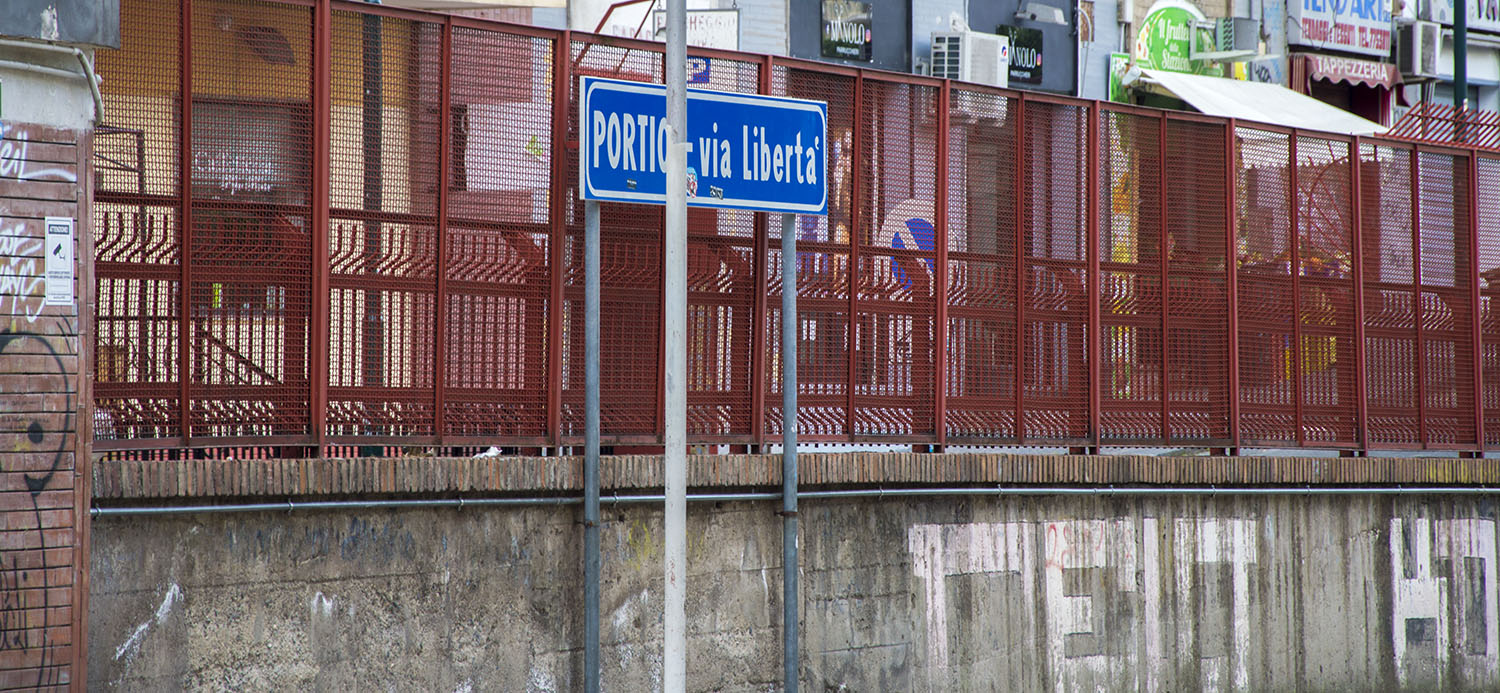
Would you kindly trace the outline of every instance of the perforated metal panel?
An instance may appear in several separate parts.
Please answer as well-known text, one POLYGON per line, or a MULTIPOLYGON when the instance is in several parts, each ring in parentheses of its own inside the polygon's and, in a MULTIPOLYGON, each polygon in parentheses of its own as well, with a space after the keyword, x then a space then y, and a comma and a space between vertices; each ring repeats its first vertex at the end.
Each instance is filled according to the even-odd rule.
POLYGON ((1443 153, 1419 152, 1417 156, 1419 194, 1418 219, 1418 264, 1420 321, 1419 344, 1424 443, 1437 446, 1475 445, 1476 439, 1474 411, 1474 362, 1472 340, 1472 321, 1469 183, 1469 157, 1443 153))
POLYGON ((934 435, 936 243, 940 242, 936 219, 937 155, 939 89, 865 79, 862 91, 859 131, 859 170, 867 174, 858 192, 859 208, 855 233, 856 273, 854 357, 854 436, 911 437, 929 441, 934 435))
POLYGON ((1361 149, 1361 190, 1365 328, 1366 402, 1370 445, 1419 445, 1421 441, 1417 359, 1417 319, 1414 265, 1415 256, 1412 187, 1414 162, 1412 152, 1404 148, 1364 145, 1361 149))
POLYGON ((1238 231, 1237 265, 1238 281, 1240 424, 1242 440, 1248 444, 1295 445, 1298 438, 1297 396, 1294 385, 1293 306, 1292 271, 1294 259, 1290 137, 1284 134, 1241 127, 1237 133, 1239 169, 1237 173, 1238 231))
MULTIPOLYGON (((601 202, 601 434, 610 439, 659 439, 662 432, 661 325, 663 215, 660 207, 601 202)), ((566 265, 564 304, 562 380, 562 435, 582 438, 584 423, 583 205, 574 187, 578 178, 576 156, 569 156, 566 165, 567 236, 564 251, 566 265)), ((657 83, 662 79, 661 54, 645 47, 632 49, 575 41, 572 46, 568 141, 577 141, 577 76, 584 74, 657 83)))
POLYGON ((547 436, 548 313, 551 282, 552 107, 553 41, 508 33, 460 27, 453 29, 449 120, 450 126, 448 215, 443 243, 445 284, 438 301, 444 306, 445 348, 442 355, 444 435, 469 438, 512 440, 547 436))
POLYGON ((1356 383, 1354 325, 1360 318, 1354 311, 1353 252, 1353 197, 1349 142, 1303 135, 1296 140, 1297 163, 1295 204, 1299 244, 1294 255, 1296 272, 1294 289, 1299 310, 1300 358, 1294 365, 1300 370, 1301 404, 1301 442, 1309 445, 1350 446, 1357 441, 1356 383))
POLYGON ((947 391, 947 434, 950 441, 998 443, 1015 439, 1017 390, 1015 364, 1017 324, 1015 182, 1018 117, 1015 99, 996 92, 953 89, 950 94, 948 183, 949 187, 948 242, 947 351, 943 358, 947 391))
MULTIPOLYGON (((854 190, 860 179, 856 115, 857 78, 778 66, 772 71, 771 94, 824 101, 828 104, 828 216, 796 216, 798 291, 798 440, 842 440, 851 435, 850 376, 854 341, 851 332, 851 231, 856 223, 854 190)), ((764 319, 766 328, 766 385, 764 426, 767 437, 781 436, 783 417, 781 403, 781 285, 786 259, 780 254, 780 224, 773 224, 769 235, 767 299, 764 319)))
POLYGON ((333 13, 331 93, 329 268, 329 353, 327 433, 332 436, 432 436, 435 432, 435 327, 438 254, 439 100, 437 77, 442 63, 440 25, 345 12, 333 13))
POLYGON ((1163 120, 1160 116, 1108 111, 1100 115, 1100 211, 1098 240, 1100 320, 1099 381, 1101 440, 1107 442, 1158 440, 1164 436, 1164 417, 1162 372, 1165 324, 1162 309, 1162 195, 1165 172, 1161 154, 1163 120))
POLYGON ((121 49, 98 52, 96 70, 111 77, 111 84, 102 90, 109 121, 97 128, 94 136, 95 198, 94 205, 96 297, 95 322, 94 407, 100 413, 95 435, 112 440, 171 438, 183 435, 182 420, 182 207, 178 191, 181 65, 179 60, 181 15, 178 2, 158 0, 128 3, 121 10, 121 49))
POLYGON ((1500 445, 1500 311, 1500 265, 1500 159, 1478 156, 1477 167, 1476 227, 1478 251, 1477 265, 1480 285, 1482 353, 1484 445, 1489 446, 1500 445))
POLYGON ((1173 148, 1163 163, 1167 291, 1166 298, 1166 330, 1167 440, 1174 444, 1223 442, 1229 438, 1228 371, 1229 334, 1228 329, 1227 195, 1229 188, 1228 170, 1219 159, 1226 141, 1226 125, 1218 122, 1167 120, 1165 129, 1166 141, 1173 148))
POLYGON ((192 224, 190 229, 188 311, 190 435, 196 437, 303 435, 310 433, 309 392, 309 316, 312 300, 312 65, 311 9, 263 2, 242 2, 216 13, 193 12, 191 151, 183 157, 191 163, 192 224))
POLYGON ((1019 193, 1023 196, 1021 216, 1021 334, 1018 364, 1022 382, 1022 439, 1043 441, 1081 440, 1089 437, 1087 339, 1089 310, 1086 246, 1086 171, 1085 161, 1087 110, 1079 105, 1027 101, 1023 113, 1023 159, 1019 193))

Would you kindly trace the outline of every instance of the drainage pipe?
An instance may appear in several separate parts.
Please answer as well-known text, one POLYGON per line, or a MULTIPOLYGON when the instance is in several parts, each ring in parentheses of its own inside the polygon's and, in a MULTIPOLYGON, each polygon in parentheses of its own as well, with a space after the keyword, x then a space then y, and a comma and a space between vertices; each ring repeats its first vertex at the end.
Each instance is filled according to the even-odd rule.
MULTIPOLYGON (((861 489, 798 492, 799 499, 828 500, 854 498, 1001 496, 1110 496, 1131 497, 1154 496, 1318 496, 1413 495, 1500 495, 1500 487, 1433 487, 1407 486, 1321 488, 1303 487, 1240 488, 1194 487, 1172 488, 1150 487, 1012 487, 861 489)), ((309 510, 353 510, 448 507, 456 508, 504 506, 567 505, 582 504, 582 497, 556 497, 472 498, 340 501, 288 501, 273 503, 116 507, 95 507, 90 510, 91 517, 103 517, 309 510)), ((785 496, 777 492, 750 492, 746 493, 691 494, 686 497, 689 502, 738 502, 779 500, 785 496)), ((607 497, 600 500, 613 504, 661 503, 666 499, 662 493, 607 497)))
POLYGON ((0 39, 0 47, 4 47, 58 53, 74 57, 80 65, 81 73, 45 66, 9 60, 0 61, 0 67, 69 78, 83 77, 88 84, 95 106, 95 123, 102 123, 104 119, 104 107, 97 76, 92 64, 82 50, 75 47, 29 41, 9 39, 0 39))

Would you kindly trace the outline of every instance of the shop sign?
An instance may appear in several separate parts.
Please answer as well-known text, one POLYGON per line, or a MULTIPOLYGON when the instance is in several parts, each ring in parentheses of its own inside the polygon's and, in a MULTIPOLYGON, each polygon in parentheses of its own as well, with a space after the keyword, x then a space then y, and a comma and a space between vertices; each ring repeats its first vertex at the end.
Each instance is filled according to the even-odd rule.
POLYGON ((872 16, 871 3, 846 0, 822 0, 822 23, 821 56, 828 58, 867 61, 872 60, 872 16))
POLYGON ((1391 0, 1288 0, 1290 13, 1289 44, 1312 46, 1385 57, 1390 54, 1392 27, 1391 0))
POLYGON ((1324 55, 1306 55, 1309 76, 1315 79, 1323 79, 1336 83, 1343 81, 1352 84, 1361 84, 1372 87, 1390 88, 1397 80, 1396 68, 1393 64, 1324 55))
POLYGON ((1198 28, 1197 23, 1206 21, 1204 15, 1195 7, 1179 0, 1162 0, 1153 5, 1141 24, 1134 50, 1134 60, 1139 67, 1192 74, 1223 76, 1223 67, 1206 60, 1193 60, 1191 56, 1195 42, 1200 51, 1213 51, 1215 44, 1215 33, 1209 29, 1198 28))
POLYGON ((997 29, 996 34, 1009 37, 1010 43, 1008 80, 1013 83, 1041 84, 1043 80, 1043 34, 1039 29, 1000 25, 997 29))

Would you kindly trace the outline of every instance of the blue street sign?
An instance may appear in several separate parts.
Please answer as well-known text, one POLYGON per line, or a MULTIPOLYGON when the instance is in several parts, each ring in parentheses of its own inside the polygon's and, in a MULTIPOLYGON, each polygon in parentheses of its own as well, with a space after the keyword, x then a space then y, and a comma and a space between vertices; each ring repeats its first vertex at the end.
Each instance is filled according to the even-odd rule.
MULTIPOLYGON (((826 104, 807 100, 687 89, 687 204, 691 206, 812 214, 827 214, 826 155, 826 104)), ((665 86, 584 76, 581 80, 580 121, 580 188, 582 199, 665 205, 665 86)))

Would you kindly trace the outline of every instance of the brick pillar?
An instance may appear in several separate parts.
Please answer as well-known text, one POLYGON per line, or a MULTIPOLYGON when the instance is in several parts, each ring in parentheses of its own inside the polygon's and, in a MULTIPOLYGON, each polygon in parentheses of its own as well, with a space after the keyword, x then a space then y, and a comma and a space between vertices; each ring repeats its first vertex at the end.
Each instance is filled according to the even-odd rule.
POLYGON ((87 421, 79 421, 91 388, 85 378, 90 316, 79 311, 92 287, 79 260, 90 254, 87 182, 87 133, 0 121, 0 513, 4 520, 0 527, 0 688, 81 689, 86 584, 88 488, 84 477, 91 440, 87 421))

